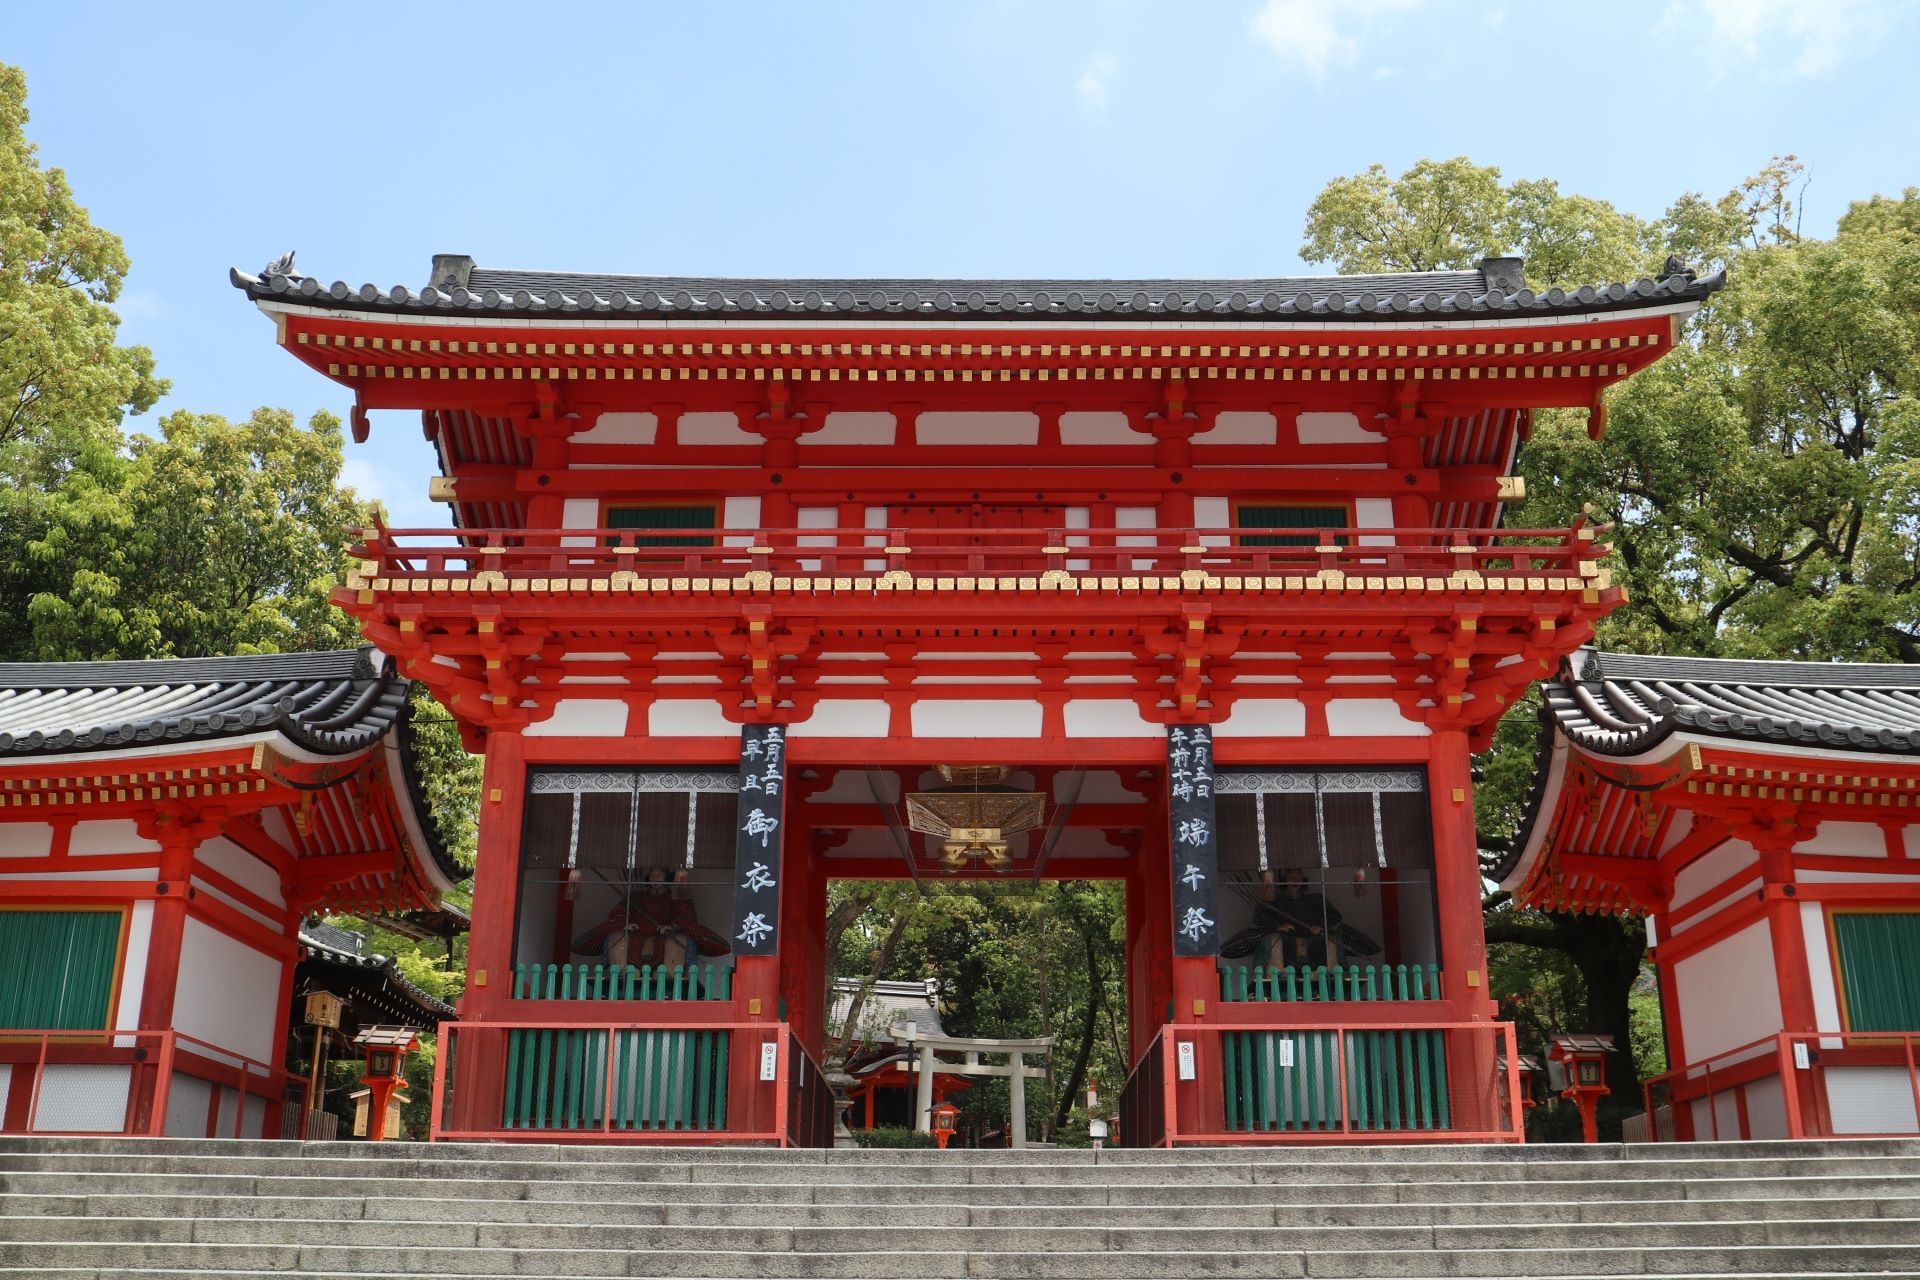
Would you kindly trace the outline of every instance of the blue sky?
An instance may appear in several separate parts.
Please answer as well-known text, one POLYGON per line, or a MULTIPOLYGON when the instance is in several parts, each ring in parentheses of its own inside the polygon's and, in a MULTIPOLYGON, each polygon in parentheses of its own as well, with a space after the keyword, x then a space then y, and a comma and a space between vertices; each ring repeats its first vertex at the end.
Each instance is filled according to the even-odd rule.
MULTIPOLYGON (((1824 235, 1849 200, 1920 183, 1920 6, 1910 0, 1494 0, 1145 0, 911 3, 433 4, 302 5, 46 3, 10 13, 0 57, 26 68, 32 137, 101 224, 124 237, 135 265, 121 307, 126 338, 151 345, 175 390, 161 406, 242 415, 260 403, 345 412, 349 396, 272 348, 269 327, 226 283, 230 264, 253 270, 289 247, 319 277, 421 285, 433 252, 468 252, 484 265, 751 275, 1257 275, 1296 272, 1304 210, 1326 180, 1380 163, 1396 173, 1420 158, 1463 154, 1652 216, 1687 189, 1719 195, 1778 152, 1812 163, 1805 229, 1824 235)), ((442 523, 444 512, 423 499, 433 464, 414 417, 386 413, 349 459, 348 480, 388 502, 396 523, 442 523)))

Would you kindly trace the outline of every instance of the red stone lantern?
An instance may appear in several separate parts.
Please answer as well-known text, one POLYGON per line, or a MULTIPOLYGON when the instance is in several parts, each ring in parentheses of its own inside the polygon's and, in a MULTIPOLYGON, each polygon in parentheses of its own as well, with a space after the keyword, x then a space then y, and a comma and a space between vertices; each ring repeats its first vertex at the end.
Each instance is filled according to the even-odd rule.
POLYGON ((355 1133, 364 1135, 371 1141, 385 1140, 390 1127, 397 1130, 400 1103, 405 1101, 405 1095, 399 1092, 403 1087, 406 1056, 417 1044, 417 1031, 402 1027, 375 1027, 362 1030, 353 1042, 364 1049, 367 1063, 361 1089, 355 1092, 356 1110, 355 1133))
POLYGON ((950 1102, 942 1102, 931 1110, 932 1131, 940 1149, 945 1150, 954 1135, 959 1109, 950 1102))
POLYGON ((1598 1100, 1610 1092, 1605 1083, 1605 1059, 1615 1048, 1612 1036, 1590 1035, 1554 1036, 1549 1054, 1549 1061, 1562 1069, 1564 1082, 1560 1095, 1573 1101, 1580 1110, 1584 1142, 1591 1144, 1597 1141, 1597 1124, 1595 1110, 1598 1100))

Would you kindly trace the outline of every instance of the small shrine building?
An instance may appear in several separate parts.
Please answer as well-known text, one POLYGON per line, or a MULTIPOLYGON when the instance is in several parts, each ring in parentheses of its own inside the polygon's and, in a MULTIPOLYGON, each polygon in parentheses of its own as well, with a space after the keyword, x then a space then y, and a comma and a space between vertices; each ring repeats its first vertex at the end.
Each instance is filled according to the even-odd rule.
POLYGON ((486 758, 467 991, 442 1044, 434 1123, 440 1136, 755 1142, 824 1140, 825 900, 830 878, 1104 877, 1125 883, 1131 1055, 1120 1131, 1133 1144, 1517 1137, 1511 1034, 1487 998, 1469 759, 1503 712, 1618 604, 1599 528, 1502 529, 1515 456, 1539 408, 1580 407, 1603 430, 1602 393, 1672 349, 1682 320, 1721 284, 1671 263, 1660 279, 1535 293, 1514 258, 1436 273, 1221 281, 672 279, 493 269, 444 254, 421 289, 322 283, 288 258, 232 281, 269 321, 278 347, 353 394, 356 439, 387 409, 416 412, 441 464, 427 491, 451 507, 452 529, 366 529, 356 573, 335 598, 404 675, 427 684, 486 758))
POLYGON ((1498 875, 1520 904, 1542 909, 1644 915, 1660 988, 1670 1071, 1648 1084, 1649 1138, 1718 1139, 1913 1133, 1920 1124, 1915 1056, 1920 1020, 1920 669, 1913 666, 1669 658, 1581 650, 1544 689, 1545 761, 1525 824, 1498 875))
POLYGON ((375 914, 431 906, 466 873, 446 852, 426 812, 412 764, 407 681, 373 648, 335 652, 97 663, 0 664, 0 991, 0 1128, 14 1132, 117 1132, 177 1136, 278 1136, 283 1103, 300 1095, 282 1060, 298 968, 315 954, 300 932, 304 915, 329 911, 375 914))

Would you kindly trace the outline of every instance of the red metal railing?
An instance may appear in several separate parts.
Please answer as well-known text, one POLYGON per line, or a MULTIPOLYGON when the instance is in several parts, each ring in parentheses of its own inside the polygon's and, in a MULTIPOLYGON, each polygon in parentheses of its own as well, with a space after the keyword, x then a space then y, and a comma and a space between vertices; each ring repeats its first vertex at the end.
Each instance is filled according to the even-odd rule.
POLYGON ((1914 1136, 1920 1132, 1920 1031, 1784 1033, 1762 1038, 1643 1082, 1648 1139, 1656 1141, 1716 1140, 1853 1136, 1914 1136))
POLYGON ((788 1147, 827 1148, 833 1146, 834 1128, 834 1105, 833 1092, 818 1064, 789 1030, 787 1037, 785 1060, 788 1068, 785 1089, 786 1109, 784 1130, 788 1147))
POLYGON ((241 1055, 177 1031, 6 1030, 0 1033, 0 1065, 7 1067, 5 1129, 17 1132, 195 1137, 279 1137, 281 1104, 295 1078, 283 1068, 241 1055))
POLYGON ((819 1070, 784 1022, 733 1022, 662 1018, 643 1021, 499 1021, 440 1024, 431 1110, 431 1136, 436 1140, 549 1141, 572 1134, 600 1141, 800 1145, 831 1145, 831 1095, 819 1070))
POLYGON ((1086 575, 1176 574, 1194 569, 1215 576, 1310 576, 1324 570, 1387 576, 1447 576, 1457 572, 1581 578, 1594 576, 1608 546, 1595 540, 1591 526, 1557 530, 1382 528, 1225 530, 1219 529, 765 529, 693 533, 704 545, 648 545, 664 537, 687 541, 685 531, 590 529, 379 530, 357 548, 367 578, 471 579, 485 573, 512 579, 602 578, 626 571, 646 575, 739 576, 759 571, 778 575, 979 574, 1040 575, 1055 571, 1086 575))
POLYGON ((1122 1097, 1123 1141, 1128 1145, 1202 1145, 1422 1141, 1522 1141, 1525 1128, 1512 1023, 1409 1022, 1386 1027, 1276 1021, 1228 1024, 1177 1024, 1164 1027, 1130 1078, 1122 1097))

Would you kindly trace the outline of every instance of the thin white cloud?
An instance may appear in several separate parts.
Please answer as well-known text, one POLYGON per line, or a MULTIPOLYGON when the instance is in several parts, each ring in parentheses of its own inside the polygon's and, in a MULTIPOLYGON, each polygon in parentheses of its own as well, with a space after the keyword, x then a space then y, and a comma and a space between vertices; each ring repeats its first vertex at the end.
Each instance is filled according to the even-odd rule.
POLYGON ((1671 0, 1663 26, 1699 34, 1711 63, 1723 74, 1736 65, 1758 65, 1766 71, 1809 77, 1825 75, 1839 68, 1853 51, 1873 47, 1875 38, 1899 12, 1911 7, 1910 0, 1671 0))
POLYGON ((1091 115, 1105 116, 1113 80, 1118 68, 1118 60, 1111 53, 1101 53, 1093 56, 1084 67, 1075 84, 1075 91, 1082 109, 1091 115))
POLYGON ((1360 56, 1364 44, 1378 29, 1384 21, 1415 8, 1422 0, 1266 0, 1250 19, 1251 34, 1286 62, 1294 64, 1316 79, 1323 77, 1329 70, 1354 63, 1360 56))

